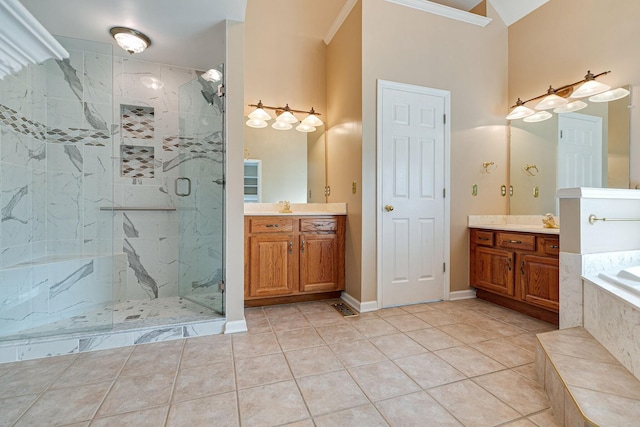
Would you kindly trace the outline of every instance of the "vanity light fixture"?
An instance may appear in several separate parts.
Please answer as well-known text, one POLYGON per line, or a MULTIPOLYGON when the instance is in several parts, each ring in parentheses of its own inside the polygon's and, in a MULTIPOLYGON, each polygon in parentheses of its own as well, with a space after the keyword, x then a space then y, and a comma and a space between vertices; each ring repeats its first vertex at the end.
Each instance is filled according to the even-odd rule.
POLYGON ((151 45, 151 40, 146 35, 139 31, 126 27, 112 27, 109 31, 120 47, 122 48, 130 54, 139 53, 143 52, 148 47, 151 45))
POLYGON ((277 110, 276 113, 278 115, 276 119, 276 122, 284 123, 293 124, 298 122, 298 120, 291 112, 291 110, 287 103, 286 105, 280 114, 279 115, 277 110))
POLYGON ((559 107, 563 105, 568 103, 567 99, 561 97, 556 94, 557 91, 550 86, 547 92, 547 96, 542 99, 534 108, 537 110, 545 110, 559 107))
POLYGON ((524 118, 535 114, 535 111, 525 106, 523 101, 519 97, 515 107, 508 116, 507 114, 506 120, 512 120, 524 118))
POLYGON ((576 99, 583 98, 595 95, 604 92, 608 91, 611 87, 610 86, 595 80, 595 76, 589 70, 585 76, 585 82, 575 90, 569 97, 576 99))
POLYGON ((555 89, 550 85, 546 93, 524 101, 518 98, 517 103, 511 107, 512 111, 506 116, 506 120, 511 120, 522 119, 527 122, 535 122, 549 119, 552 115, 544 110, 554 109, 552 111, 559 114, 578 111, 589 106, 586 102, 578 100, 570 101, 566 98, 583 98, 588 97, 589 102, 608 102, 620 99, 629 95, 629 91, 623 88, 609 90, 610 86, 595 81, 597 78, 610 73, 612 71, 606 71, 595 75, 588 71, 584 79, 577 82, 562 86, 555 89), (537 113, 524 105, 535 100, 541 100, 534 108, 541 112, 537 113))
POLYGON ((530 116, 524 118, 523 121, 532 123, 544 121, 550 119, 553 115, 547 111, 542 110, 530 116))
POLYGON ((297 125, 295 129, 301 132, 311 132, 315 131, 317 127, 325 124, 318 117, 321 113, 317 113, 312 107, 309 111, 293 109, 287 104, 283 107, 279 107, 265 106, 260 100, 258 104, 249 104, 250 107, 255 107, 255 110, 251 112, 248 116, 250 120, 246 121, 247 126, 258 128, 263 128, 267 126, 267 121, 272 119, 271 115, 264 110, 268 109, 276 111, 276 118, 271 127, 278 130, 288 130, 293 128, 293 125, 300 121, 293 113, 300 113, 308 115, 297 125))
POLYGON ((624 97, 628 96, 630 92, 624 88, 619 88, 611 90, 589 97, 589 101, 598 103, 601 102, 609 102, 624 98, 624 97))
POLYGON ((589 105, 583 101, 577 100, 576 101, 570 102, 554 109, 553 112, 560 114, 565 113, 578 111, 583 109, 587 107, 589 105))

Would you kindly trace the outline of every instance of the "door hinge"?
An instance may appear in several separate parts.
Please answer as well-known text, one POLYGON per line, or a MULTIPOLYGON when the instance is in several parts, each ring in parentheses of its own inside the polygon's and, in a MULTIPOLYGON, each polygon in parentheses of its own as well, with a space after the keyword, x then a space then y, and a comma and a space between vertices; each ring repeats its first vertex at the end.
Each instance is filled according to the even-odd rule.
POLYGON ((325 196, 328 197, 331 195, 331 190, 330 186, 325 186, 325 196))
POLYGON ((560 137, 562 140, 563 136, 563 130, 560 130, 560 137))
POLYGON ((446 114, 443 114, 443 124, 446 124, 447 122, 447 118, 446 114))
POLYGON ((224 293, 225 291, 225 284, 224 280, 222 280, 218 282, 218 291, 224 293))
POLYGON ((447 272, 446 271, 446 263, 443 263, 443 273, 447 272))
POLYGON ((223 84, 219 84, 217 90, 217 96, 220 97, 224 97, 226 94, 226 89, 224 85, 223 84))
POLYGON ((443 198, 446 198, 446 188, 443 188, 443 198))

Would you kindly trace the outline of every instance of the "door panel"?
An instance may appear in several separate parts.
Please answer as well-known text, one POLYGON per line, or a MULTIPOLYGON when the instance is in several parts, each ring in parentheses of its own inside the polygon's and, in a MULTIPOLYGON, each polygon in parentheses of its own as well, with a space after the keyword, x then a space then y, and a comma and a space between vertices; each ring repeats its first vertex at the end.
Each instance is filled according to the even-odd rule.
POLYGON ((445 239, 444 224, 445 201, 442 194, 445 184, 445 96, 441 93, 428 93, 425 88, 411 87, 386 87, 380 82, 379 87, 380 102, 379 141, 381 164, 381 198, 380 202, 381 228, 381 296, 382 306, 400 305, 440 299, 444 298, 445 276, 443 271, 445 239))

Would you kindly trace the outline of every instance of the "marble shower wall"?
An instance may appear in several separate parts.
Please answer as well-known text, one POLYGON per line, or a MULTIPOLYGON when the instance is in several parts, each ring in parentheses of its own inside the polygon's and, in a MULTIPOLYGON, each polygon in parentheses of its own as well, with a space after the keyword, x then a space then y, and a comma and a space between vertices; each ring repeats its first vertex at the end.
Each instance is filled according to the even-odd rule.
POLYGON ((179 295, 179 275, 188 280, 188 288, 205 289, 213 274, 211 267, 214 263, 221 264, 222 252, 212 248, 221 246, 222 209, 222 186, 213 180, 221 182, 223 151, 221 102, 214 94, 213 85, 199 77, 195 70, 124 58, 113 58, 114 94, 113 113, 117 120, 114 136, 115 169, 119 173, 114 177, 116 205, 127 207, 180 208, 182 213, 175 211, 124 211, 115 214, 115 247, 117 252, 121 247, 128 260, 125 285, 116 288, 116 301, 179 295), (175 193, 177 177, 191 178, 191 194, 182 198, 175 193), (179 250, 183 250, 183 263, 179 262, 179 250))
MULTIPOLYGON (((0 81, 0 207, 2 215, 0 231, 0 335, 22 331, 73 316, 81 316, 88 311, 111 305, 113 299, 112 214, 98 208, 112 204, 111 134, 112 130, 111 107, 111 45, 64 39, 63 43, 70 53, 70 58, 60 61, 50 60, 38 65, 32 65, 0 81)), ((87 328, 109 324, 109 319, 102 319, 99 325, 82 325, 87 328)))

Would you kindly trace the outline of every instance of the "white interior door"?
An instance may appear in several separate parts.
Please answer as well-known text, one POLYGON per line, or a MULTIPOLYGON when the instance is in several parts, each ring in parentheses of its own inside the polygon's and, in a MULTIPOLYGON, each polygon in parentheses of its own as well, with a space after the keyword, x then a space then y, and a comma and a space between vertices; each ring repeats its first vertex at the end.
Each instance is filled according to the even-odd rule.
POLYGON ((445 201, 446 176, 448 169, 448 133, 445 116, 448 111, 449 92, 389 82, 378 81, 378 103, 379 203, 379 260, 380 270, 379 304, 384 307, 444 299, 448 294, 448 276, 444 267, 448 259, 448 205, 445 201))
POLYGON ((603 173, 602 118, 600 117, 574 113, 559 115, 559 123, 557 188, 593 187, 598 188, 602 187, 603 173))

